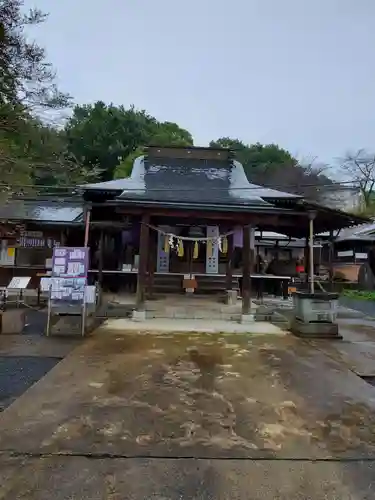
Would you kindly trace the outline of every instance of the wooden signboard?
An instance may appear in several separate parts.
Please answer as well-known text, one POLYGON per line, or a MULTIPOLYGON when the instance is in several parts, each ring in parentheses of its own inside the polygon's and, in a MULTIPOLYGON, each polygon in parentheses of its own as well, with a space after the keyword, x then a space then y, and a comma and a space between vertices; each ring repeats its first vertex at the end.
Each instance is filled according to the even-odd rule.
POLYGON ((197 287, 197 282, 195 278, 184 278, 183 283, 183 288, 186 289, 194 289, 194 291, 197 287))

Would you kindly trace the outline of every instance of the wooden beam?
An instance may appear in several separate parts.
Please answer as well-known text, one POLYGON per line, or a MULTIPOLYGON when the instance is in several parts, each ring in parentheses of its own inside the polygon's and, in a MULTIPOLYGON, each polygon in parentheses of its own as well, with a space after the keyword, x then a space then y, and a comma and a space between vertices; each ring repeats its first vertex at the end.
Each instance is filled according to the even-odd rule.
POLYGON ((304 213, 290 212, 286 214, 264 213, 258 213, 218 212, 187 210, 179 210, 155 208, 125 207, 114 207, 117 213, 127 215, 141 215, 146 212, 154 218, 159 217, 170 219, 194 219, 202 222, 216 220, 231 222, 236 225, 241 224, 250 224, 253 226, 270 226, 274 228, 278 226, 294 227, 300 223, 302 226, 308 228, 308 214, 304 213))
POLYGON ((140 237, 139 254, 139 264, 137 284, 136 303, 137 310, 143 311, 145 306, 145 292, 147 277, 147 269, 149 246, 149 214, 144 214, 142 218, 141 225, 140 237))

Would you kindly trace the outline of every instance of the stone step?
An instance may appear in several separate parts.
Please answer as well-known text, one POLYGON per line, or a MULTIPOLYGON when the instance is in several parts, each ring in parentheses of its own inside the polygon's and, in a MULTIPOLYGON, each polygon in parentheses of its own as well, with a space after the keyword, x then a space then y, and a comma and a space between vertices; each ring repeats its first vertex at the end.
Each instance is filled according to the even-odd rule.
POLYGON ((227 313, 215 311, 197 311, 191 310, 179 311, 181 310, 171 311, 161 310, 159 311, 146 311, 146 318, 149 319, 166 318, 173 319, 195 319, 210 320, 214 319, 216 320, 233 321, 231 320, 238 321, 242 318, 240 313, 227 313))

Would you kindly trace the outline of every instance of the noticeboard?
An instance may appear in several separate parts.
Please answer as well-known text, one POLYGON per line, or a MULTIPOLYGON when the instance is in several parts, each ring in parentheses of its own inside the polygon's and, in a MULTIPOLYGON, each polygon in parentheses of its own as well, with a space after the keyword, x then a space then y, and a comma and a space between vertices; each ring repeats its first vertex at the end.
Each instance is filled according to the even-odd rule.
POLYGON ((87 284, 87 279, 89 255, 89 249, 84 247, 58 247, 54 248, 52 262, 52 278, 53 286, 51 290, 51 299, 55 302, 82 302, 85 296, 85 288, 87 284))

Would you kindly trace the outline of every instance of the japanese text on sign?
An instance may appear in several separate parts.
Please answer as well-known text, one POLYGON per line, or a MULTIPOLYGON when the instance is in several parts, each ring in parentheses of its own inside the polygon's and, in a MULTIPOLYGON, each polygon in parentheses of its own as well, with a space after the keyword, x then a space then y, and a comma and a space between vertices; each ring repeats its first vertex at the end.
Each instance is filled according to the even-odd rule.
POLYGON ((88 248, 77 248, 61 247, 54 249, 52 263, 52 278, 60 278, 54 280, 54 285, 51 291, 51 299, 58 301, 79 301, 83 300, 87 283, 88 261, 88 248))

